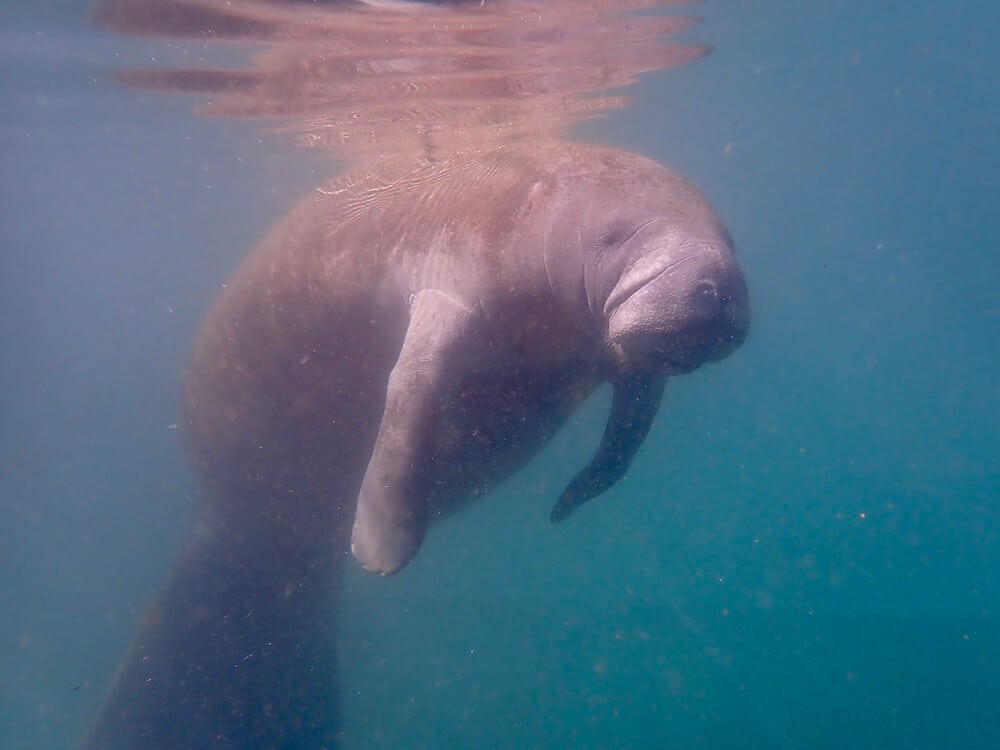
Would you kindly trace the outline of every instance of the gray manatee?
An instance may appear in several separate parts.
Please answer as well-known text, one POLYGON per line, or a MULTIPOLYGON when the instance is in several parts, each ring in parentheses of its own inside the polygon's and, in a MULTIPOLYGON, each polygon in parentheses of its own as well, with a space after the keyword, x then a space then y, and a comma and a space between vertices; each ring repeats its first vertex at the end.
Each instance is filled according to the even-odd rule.
POLYGON ((368 570, 394 574, 417 553, 429 522, 461 507, 507 478, 530 459, 599 383, 613 384, 612 410, 596 454, 559 497, 549 517, 557 522, 622 478, 656 414, 666 379, 727 356, 744 340, 750 323, 747 289, 724 227, 699 192, 676 174, 641 156, 596 146, 556 142, 510 147, 474 156, 380 164, 357 169, 316 190, 279 223, 230 279, 203 325, 186 382, 186 425, 193 460, 205 489, 196 533, 142 624, 90 739, 89 748, 158 748, 333 747, 337 741, 337 684, 334 654, 336 574, 349 549, 368 570))

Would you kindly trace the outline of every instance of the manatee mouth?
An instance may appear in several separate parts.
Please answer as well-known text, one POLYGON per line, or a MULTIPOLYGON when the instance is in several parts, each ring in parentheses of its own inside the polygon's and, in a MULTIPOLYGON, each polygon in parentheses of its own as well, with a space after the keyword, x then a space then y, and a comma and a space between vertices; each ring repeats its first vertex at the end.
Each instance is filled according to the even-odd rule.
POLYGON ((620 306, 641 289, 696 257, 694 253, 683 256, 662 268, 653 268, 626 284, 617 286, 609 296, 604 305, 605 320, 610 320, 620 306))
POLYGON ((668 353, 664 345, 665 339, 663 334, 641 333, 626 333, 608 344, 618 372, 657 371, 668 377, 689 373, 699 366, 701 362, 688 362, 678 358, 674 352, 668 353))

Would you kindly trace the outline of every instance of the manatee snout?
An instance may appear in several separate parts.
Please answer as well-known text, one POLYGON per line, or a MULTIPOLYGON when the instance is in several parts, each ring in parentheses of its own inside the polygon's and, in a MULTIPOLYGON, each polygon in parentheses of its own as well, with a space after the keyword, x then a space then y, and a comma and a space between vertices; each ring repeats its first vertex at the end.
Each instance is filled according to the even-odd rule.
POLYGON ((613 350, 624 366, 630 369, 663 368, 670 374, 688 373, 705 363, 719 361, 737 349, 748 336, 750 321, 749 297, 744 277, 730 250, 724 245, 699 246, 681 253, 666 253, 646 259, 624 275, 618 286, 630 291, 610 314, 608 336, 613 350))
POLYGON ((705 360, 711 362, 719 361, 730 354, 741 345, 748 335, 750 322, 749 298, 744 276, 733 260, 724 269, 710 273, 696 283, 690 291, 690 307, 696 311, 688 321, 695 335, 704 345, 705 360))

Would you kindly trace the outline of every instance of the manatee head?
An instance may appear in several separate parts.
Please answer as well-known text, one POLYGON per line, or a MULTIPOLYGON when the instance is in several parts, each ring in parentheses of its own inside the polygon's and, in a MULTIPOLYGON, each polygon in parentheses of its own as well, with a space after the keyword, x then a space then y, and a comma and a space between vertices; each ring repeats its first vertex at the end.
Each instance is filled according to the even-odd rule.
POLYGON ((635 195, 606 193, 591 201, 587 218, 581 223, 580 236, 584 238, 585 287, 590 314, 604 337, 609 351, 620 371, 659 371, 668 376, 689 372, 705 363, 721 360, 740 346, 748 334, 750 319, 749 299, 745 279, 735 257, 731 237, 700 193, 677 175, 657 165, 636 181, 635 195))
POLYGON ((727 238, 721 237, 710 240, 680 238, 667 227, 658 228, 655 218, 635 234, 621 250, 629 259, 603 304, 604 318, 607 322, 607 341, 616 359, 626 369, 664 368, 669 375, 688 372, 707 362, 718 361, 733 352, 747 337, 750 319, 748 292, 743 275, 734 257, 727 238))

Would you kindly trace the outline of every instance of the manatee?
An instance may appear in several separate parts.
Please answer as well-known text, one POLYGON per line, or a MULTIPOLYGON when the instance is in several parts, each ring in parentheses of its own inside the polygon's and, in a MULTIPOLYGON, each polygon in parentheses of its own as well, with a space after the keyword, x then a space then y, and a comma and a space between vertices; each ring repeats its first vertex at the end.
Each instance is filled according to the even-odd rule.
POLYGON ((614 387, 610 415, 596 453, 555 501, 548 517, 559 522, 623 477, 657 413, 666 380, 727 356, 745 340, 749 325, 748 291, 724 225, 697 190, 674 172, 641 156, 598 146, 556 141, 508 146, 484 153, 438 159, 388 161, 355 169, 316 189, 280 221, 226 284, 199 333, 186 382, 185 426, 192 459, 203 488, 196 532, 144 620, 90 739, 88 748, 331 747, 337 743, 337 675, 334 652, 337 573, 351 554, 369 571, 395 574, 418 553, 430 522, 456 511, 509 477, 537 453, 588 395, 606 381, 614 387))

